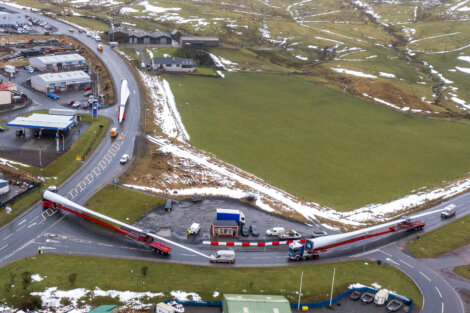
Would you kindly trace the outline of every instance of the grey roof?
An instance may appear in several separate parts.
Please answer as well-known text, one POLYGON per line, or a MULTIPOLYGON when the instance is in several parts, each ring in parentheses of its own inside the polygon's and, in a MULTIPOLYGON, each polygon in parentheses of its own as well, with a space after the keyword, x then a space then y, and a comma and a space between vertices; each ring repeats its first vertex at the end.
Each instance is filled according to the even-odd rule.
POLYGON ((26 117, 22 116, 17 117, 12 121, 6 124, 9 126, 28 127, 34 128, 51 129, 64 130, 68 129, 71 125, 75 123, 75 116, 69 115, 54 115, 37 113, 33 113, 32 115, 26 117))
POLYGON ((50 83, 71 82, 90 82, 91 80, 90 76, 86 73, 83 71, 72 71, 68 72, 48 73, 34 76, 31 77, 32 80, 40 79, 46 83, 50 83))
POLYGON ((215 41, 219 41, 219 38, 217 37, 198 37, 188 36, 184 36, 179 39, 182 41, 215 41))
POLYGON ((232 220, 216 220, 212 221, 212 223, 213 226, 222 227, 237 227, 238 225, 238 223, 236 221, 232 220))
POLYGON ((2 179, 0 179, 0 187, 4 187, 9 185, 9 181, 2 179))
POLYGON ((165 37, 169 37, 171 36, 167 33, 163 32, 157 30, 153 32, 148 32, 143 30, 137 29, 128 28, 120 27, 115 27, 109 31, 109 33, 118 32, 126 33, 127 35, 137 37, 151 37, 155 38, 165 36, 165 37))
POLYGON ((84 62, 85 58, 82 56, 78 54, 65 54, 63 55, 57 55, 43 56, 30 58, 30 63, 36 61, 34 60, 38 60, 45 64, 52 64, 64 62, 76 62, 80 61, 84 62))
POLYGON ((178 64, 182 65, 195 66, 195 64, 193 60, 191 59, 185 59, 177 57, 154 57, 153 60, 153 64, 178 64))

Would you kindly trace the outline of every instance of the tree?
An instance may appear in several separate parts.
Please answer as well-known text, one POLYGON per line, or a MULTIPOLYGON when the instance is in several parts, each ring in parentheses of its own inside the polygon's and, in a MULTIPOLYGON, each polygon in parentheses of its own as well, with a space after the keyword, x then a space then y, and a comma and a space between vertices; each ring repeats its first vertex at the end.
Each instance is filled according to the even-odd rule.
POLYGON ((75 284, 77 277, 77 273, 71 273, 68 275, 68 279, 71 285, 73 286, 75 284))

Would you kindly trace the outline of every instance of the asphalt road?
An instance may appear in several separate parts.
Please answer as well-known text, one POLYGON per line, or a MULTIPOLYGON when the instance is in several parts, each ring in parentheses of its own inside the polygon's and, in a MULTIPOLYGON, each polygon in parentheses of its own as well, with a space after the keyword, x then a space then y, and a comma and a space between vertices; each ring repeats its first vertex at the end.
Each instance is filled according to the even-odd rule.
MULTIPOLYGON (((175 245, 171 255, 167 257, 153 254, 149 249, 120 235, 106 231, 66 212, 42 211, 42 207, 38 204, 20 218, 0 229, 0 266, 36 253, 38 246, 43 246, 46 253, 58 253, 80 255, 90 255, 208 265, 208 259, 175 245)), ((415 281, 423 294, 424 304, 421 312, 430 313, 460 313, 469 312, 453 287, 470 289, 469 283, 450 279, 442 271, 443 266, 413 258, 403 251, 404 242, 416 234, 410 233, 399 233, 380 238, 371 239, 345 247, 334 249, 322 255, 320 260, 310 262, 327 262, 358 259, 362 259, 374 261, 379 259, 401 270, 415 281)), ((106 135, 102 143, 77 172, 59 187, 59 193, 78 203, 83 203, 101 187, 122 173, 127 168, 119 165, 119 157, 125 153, 132 153, 135 136, 139 131, 140 99, 136 83, 123 60, 108 47, 99 55, 106 63, 113 79, 118 88, 122 79, 127 78, 131 92, 126 112, 126 119, 120 127, 120 138, 114 142, 106 135)), ((303 264, 303 262, 293 263, 287 261, 287 246, 265 248, 237 248, 237 262, 233 266, 281 266, 303 264)), ((84 34, 68 32, 69 26, 43 16, 37 17, 46 20, 57 28, 59 33, 67 34, 77 38, 92 49, 96 49, 96 42, 84 34)), ((457 205, 460 216, 470 213, 470 193, 468 193, 428 210, 441 209, 451 202, 457 205)), ((425 232, 451 221, 442 221, 437 213, 423 218, 428 223, 425 232)), ((195 249, 207 255, 211 254, 216 248, 182 243, 190 248, 195 249)), ((110 117, 117 126, 117 107, 112 107, 101 111, 102 114, 110 117)), ((460 262, 454 259, 455 266, 460 262)), ((439 257, 435 263, 439 264, 439 257)))

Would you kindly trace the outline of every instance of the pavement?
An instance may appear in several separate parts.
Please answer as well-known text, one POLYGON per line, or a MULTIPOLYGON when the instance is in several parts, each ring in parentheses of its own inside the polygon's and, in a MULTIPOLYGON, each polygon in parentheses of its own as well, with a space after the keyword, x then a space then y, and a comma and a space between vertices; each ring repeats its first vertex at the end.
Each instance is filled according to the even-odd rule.
MULTIPOLYGON (((101 256, 205 265, 210 266, 206 256, 215 251, 216 247, 191 245, 191 249, 199 250, 203 255, 191 252, 184 238, 179 238, 179 229, 165 239, 173 248, 171 255, 167 257, 153 254, 149 249, 116 233, 112 233, 92 225, 86 221, 68 213, 51 210, 42 211, 39 202, 13 222, 0 228, 0 267, 21 258, 35 254, 39 245, 43 246, 45 253, 57 253, 81 255, 101 256)), ((360 259, 370 263, 380 260, 402 271, 416 283, 423 295, 424 302, 421 312, 430 313, 464 313, 470 311, 469 303, 465 304, 456 290, 470 290, 469 282, 449 277, 441 267, 446 267, 447 259, 436 258, 432 261, 416 259, 404 252, 404 243, 417 233, 403 232, 374 238, 334 249, 322 254, 321 259, 313 262, 328 262, 360 259)), ((113 124, 120 128, 120 137, 114 142, 107 135, 101 144, 76 173, 59 186, 59 193, 82 205, 94 193, 126 170, 129 165, 123 166, 119 164, 119 156, 127 152, 132 156, 134 140, 139 131, 140 97, 135 80, 123 60, 109 47, 105 46, 104 51, 99 57, 114 65, 108 68, 114 81, 118 82, 124 78, 128 79, 131 93, 126 112, 126 120, 119 126, 116 120, 117 114, 117 107, 101 110, 101 114, 111 117, 113 124)), ((288 262, 286 246, 279 247, 261 248, 236 247, 237 261, 234 265, 211 265, 220 267, 233 266, 294 266, 303 262, 288 262)), ((439 210, 452 203, 456 204, 460 216, 470 213, 470 193, 466 193, 427 210, 439 210)), ((68 34, 68 26, 40 15, 42 20, 47 20, 57 28, 59 32, 73 36, 92 48, 96 46, 96 42, 82 33, 68 34)), ((426 232, 448 223, 453 220, 441 220, 438 213, 422 218, 427 223, 426 232)), ((466 261, 466 257, 455 257, 450 260, 456 265, 466 261)), ((221 202, 216 205, 234 205, 229 200, 226 204, 221 200, 216 200, 221 202)), ((270 214, 264 213, 266 218, 271 218, 270 214)), ((176 210, 188 210, 181 207, 176 210)), ((156 216, 154 222, 159 223, 156 216)))

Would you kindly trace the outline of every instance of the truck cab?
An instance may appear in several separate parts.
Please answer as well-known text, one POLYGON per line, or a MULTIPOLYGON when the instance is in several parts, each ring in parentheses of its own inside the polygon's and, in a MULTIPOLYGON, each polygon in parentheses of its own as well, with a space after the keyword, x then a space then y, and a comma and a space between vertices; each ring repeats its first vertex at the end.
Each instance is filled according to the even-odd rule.
POLYGON ((302 258, 304 254, 304 245, 298 242, 294 242, 294 243, 289 244, 288 258, 292 260, 300 260, 300 258, 302 258))
POLYGON ((454 216, 456 213, 455 205, 453 204, 451 204, 443 210, 441 212, 441 217, 444 218, 448 218, 454 216))

